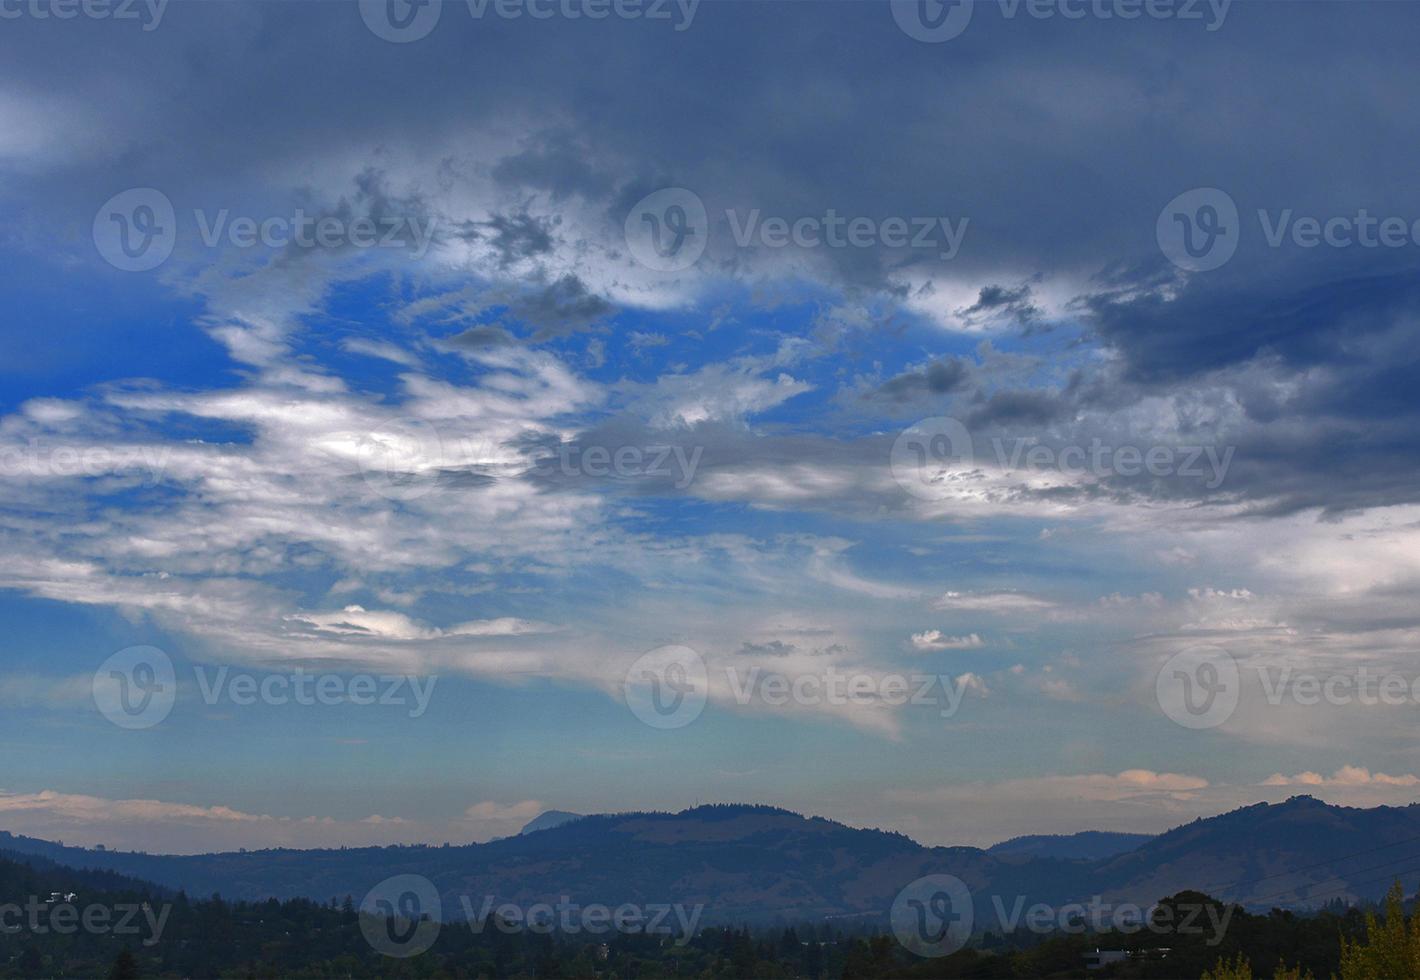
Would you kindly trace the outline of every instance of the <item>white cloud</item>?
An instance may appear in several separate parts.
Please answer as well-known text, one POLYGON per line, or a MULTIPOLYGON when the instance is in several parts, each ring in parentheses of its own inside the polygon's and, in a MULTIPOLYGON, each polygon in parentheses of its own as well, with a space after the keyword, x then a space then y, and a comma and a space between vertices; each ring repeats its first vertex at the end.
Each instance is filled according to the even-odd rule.
POLYGON ((532 799, 509 805, 488 801, 474 803, 448 820, 372 814, 361 817, 301 816, 255 813, 221 805, 201 805, 153 799, 116 799, 46 790, 34 793, 17 793, 0 789, 0 818, 9 832, 85 846, 100 844, 119 849, 152 849, 156 839, 161 853, 190 853, 244 847, 289 846, 293 847, 364 846, 425 841, 462 843, 511 834, 548 807, 532 799))
POLYGON ((933 603, 934 609, 981 612, 999 614, 1044 613, 1057 608, 1057 603, 1024 593, 1008 592, 965 593, 948 591, 933 603))
POLYGON ((1373 773, 1367 768, 1347 765, 1336 770, 1329 778, 1314 772, 1306 771, 1289 776, 1276 773, 1264 780, 1261 785, 1268 786, 1293 786, 1330 789, 1362 787, 1400 787, 1407 788, 1420 786, 1420 776, 1412 775, 1392 776, 1379 772, 1373 773))
POLYGON ((978 648, 984 645, 979 635, 974 633, 960 636, 947 636, 939 630, 934 629, 912 634, 910 641, 913 649, 924 652, 950 650, 961 650, 978 648))

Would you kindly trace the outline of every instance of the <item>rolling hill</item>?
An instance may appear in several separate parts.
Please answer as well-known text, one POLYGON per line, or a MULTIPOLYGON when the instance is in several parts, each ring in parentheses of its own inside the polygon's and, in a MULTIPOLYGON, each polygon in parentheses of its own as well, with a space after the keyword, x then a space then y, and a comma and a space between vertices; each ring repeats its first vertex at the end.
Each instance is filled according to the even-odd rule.
POLYGON ((1333 900, 1377 899, 1396 876, 1420 877, 1420 805, 1360 809, 1331 806, 1309 797, 1295 797, 1282 804, 1259 804, 1184 825, 1119 854, 1129 835, 1087 835, 1008 842, 988 850, 966 847, 925 847, 900 834, 858 828, 765 806, 716 804, 675 813, 635 813, 589 816, 527 834, 482 844, 313 850, 275 850, 183 856, 88 850, 0 833, 0 848, 39 855, 66 865, 119 872, 200 896, 218 892, 237 899, 360 897, 381 881, 396 874, 420 874, 436 884, 448 919, 493 903, 575 902, 704 905, 704 924, 842 919, 882 920, 900 888, 923 874, 955 874, 972 890, 981 922, 996 902, 1061 904, 1101 896, 1107 901, 1147 904, 1189 888, 1252 907, 1312 907, 1333 900), (1091 859, 1090 850, 1117 851, 1091 859))
POLYGON ((1087 831, 1069 835, 1030 835, 1013 838, 987 848, 988 853, 999 855, 1018 855, 1046 857, 1070 860, 1098 860, 1129 852, 1152 839, 1154 835, 1093 831, 1087 831))

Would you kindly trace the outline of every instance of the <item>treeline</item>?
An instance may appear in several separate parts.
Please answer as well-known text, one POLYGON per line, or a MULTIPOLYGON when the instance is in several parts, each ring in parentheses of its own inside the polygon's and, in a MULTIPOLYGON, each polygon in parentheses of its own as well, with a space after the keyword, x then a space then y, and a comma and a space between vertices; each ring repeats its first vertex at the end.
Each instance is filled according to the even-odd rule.
MULTIPOLYGON (((876 980, 882 978, 1208 977, 1212 980, 1420 977, 1420 917, 1407 918, 1397 885, 1382 915, 1334 904, 1316 915, 1278 910, 1256 915, 1234 908, 1221 935, 1167 929, 1076 934, 988 933, 967 949, 938 959, 919 959, 874 927, 854 928, 825 923, 786 928, 707 928, 684 943, 667 936, 632 934, 550 934, 447 923, 427 952, 404 959, 385 957, 369 947, 353 899, 228 902, 216 896, 198 901, 104 872, 84 872, 27 857, 18 861, 0 860, 0 906, 57 891, 78 893, 76 905, 146 903, 164 914, 161 940, 150 944, 148 934, 118 935, 80 929, 68 934, 0 931, 0 977, 232 978, 597 978, 601 980, 650 980, 656 978, 806 978, 810 980, 876 980), (1126 959, 1087 972, 1086 955, 1096 949, 1124 951, 1126 959)), ((1198 893, 1181 893, 1163 904, 1224 906, 1198 893)))
POLYGON ((1154 928, 1040 936, 1021 931, 1005 935, 987 933, 980 942, 949 956, 931 960, 916 959, 888 936, 854 941, 847 952, 843 980, 955 978, 1029 978, 1094 977, 1110 980, 1204 978, 1211 980, 1331 980, 1420 980, 1420 917, 1413 917, 1399 930, 1413 937, 1411 967, 1401 970, 1402 955, 1386 954, 1383 972, 1370 971, 1377 942, 1389 949, 1396 947, 1394 917, 1405 923, 1398 884, 1392 892, 1389 918, 1378 921, 1373 909, 1348 907, 1335 900, 1317 913, 1301 914, 1279 908, 1259 915, 1225 905, 1199 892, 1182 892, 1159 903, 1177 910, 1213 906, 1215 922, 1228 913, 1227 928, 1219 932, 1184 927, 1182 914, 1158 915, 1154 928), (1126 959, 1086 970, 1086 956, 1097 950, 1122 952, 1126 959))

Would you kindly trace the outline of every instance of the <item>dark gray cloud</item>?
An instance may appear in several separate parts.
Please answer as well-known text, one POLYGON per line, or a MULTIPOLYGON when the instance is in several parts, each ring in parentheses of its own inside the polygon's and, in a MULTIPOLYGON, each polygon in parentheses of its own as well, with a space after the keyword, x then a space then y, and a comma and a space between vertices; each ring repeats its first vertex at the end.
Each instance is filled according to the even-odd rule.
POLYGON ((568 274, 541 288, 521 295, 508 306, 507 316, 535 328, 534 340, 545 340, 586 328, 614 313, 616 308, 604 298, 591 293, 585 283, 575 275, 568 274))
POLYGON ((798 649, 796 645, 779 640, 775 640, 764 643, 757 643, 745 641, 738 652, 740 655, 761 657, 768 656, 787 656, 793 653, 798 649))
POLYGON ((872 392, 872 397, 887 398, 898 402, 907 401, 925 395, 945 395, 958 389, 967 382, 970 372, 966 362, 957 358, 942 358, 931 362, 921 369, 902 373, 890 379, 872 392))
POLYGON ((477 349, 487 347, 505 346, 516 342, 516 338, 505 329, 495 325, 482 325, 468 329, 451 338, 449 342, 465 347, 477 349))
POLYGON ((553 250, 556 218, 533 215, 524 210, 515 213, 497 214, 484 221, 466 221, 461 223, 454 233, 458 237, 471 242, 486 241, 499 255, 500 264, 506 267, 525 260, 547 255, 553 250))
POLYGON ((1029 284, 1024 283, 1014 287, 991 285, 982 287, 975 303, 959 312, 961 319, 970 325, 989 320, 1006 318, 1022 326, 1027 326, 1040 318, 1044 311, 1032 302, 1032 290, 1029 284))
MULTIPOLYGON (((437 30, 415 44, 388 44, 367 31, 354 4, 175 4, 152 33, 113 21, 6 21, 0 77, 14 104, 35 107, 47 124, 32 138, 0 137, 1 203, 16 241, 27 241, 39 213, 52 228, 87 226, 96 206, 122 187, 159 186, 181 207, 239 205, 243 195, 300 194, 324 161, 365 160, 357 185, 309 189, 357 215, 426 208, 426 198, 389 182, 407 157, 437 163, 437 181, 422 190, 450 194, 484 180, 515 198, 545 195, 537 205, 484 200, 442 231, 478 240, 523 281, 503 288, 505 329, 537 342, 604 325, 617 312, 606 286, 546 264, 563 249, 615 254, 618 222, 644 194, 673 183, 696 191, 721 233, 726 211, 779 216, 951 217, 971 220, 958 256, 875 247, 816 250, 808 273, 830 289, 948 305, 966 321, 1020 328, 1078 319, 1099 352, 1065 388, 987 388, 969 406, 975 425, 1031 427, 1057 423, 1080 407, 1124 410, 1151 396, 1223 385, 1245 412, 1236 473, 1243 493, 1349 507, 1414 498, 1420 447, 1416 411, 1420 246, 1395 249, 1269 247, 1255 213, 1420 217, 1420 189, 1411 172, 1419 142, 1409 95, 1420 78, 1412 49, 1420 8, 1401 4, 1234 4, 1215 32, 1196 21, 1006 18, 996 4, 978 4, 968 31, 946 44, 920 43, 897 29, 886 3, 705 3, 686 31, 660 22, 474 19, 463 4, 445 3, 437 30), (1167 265, 1154 239, 1164 203, 1193 187, 1221 187, 1237 202, 1245 240, 1226 267, 1189 276, 1167 265), (603 242, 566 241, 563 211, 578 205, 602 216, 613 235, 603 242)), ((884 399, 975 393, 958 362, 938 357, 926 367, 892 376, 877 392, 884 399)), ((731 248, 703 261, 763 293, 773 288, 760 256, 731 248)), ((502 340, 494 328, 478 327, 462 343, 502 340)))
POLYGON ((594 200, 602 199, 610 193, 615 182, 613 176, 596 170, 590 162, 593 158, 591 146, 566 129, 540 132, 527 138, 521 151, 503 158, 492 170, 494 178, 502 183, 513 187, 538 189, 550 192, 554 203, 575 194, 594 200))
POLYGON ((966 421, 969 426, 982 428, 1009 424, 1046 425, 1062 417, 1068 410, 1068 405, 1063 398, 1053 392, 1034 390, 1013 390, 996 392, 984 398, 978 406, 973 408, 966 421))

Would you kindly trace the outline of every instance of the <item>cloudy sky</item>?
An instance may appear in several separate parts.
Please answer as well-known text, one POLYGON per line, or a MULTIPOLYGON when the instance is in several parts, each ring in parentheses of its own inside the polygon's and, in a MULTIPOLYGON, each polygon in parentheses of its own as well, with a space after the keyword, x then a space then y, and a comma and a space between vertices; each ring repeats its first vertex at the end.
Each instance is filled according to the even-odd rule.
POLYGON ((986 844, 1020 832, 1148 830, 1302 791, 1347 804, 1409 803, 1418 794, 1420 547, 1420 186, 1414 178, 1417 9, 1394 3, 1094 2, 966 4, 772 0, 162 3, 60 5, 0 3, 0 623, 0 830, 152 850, 483 839, 513 831, 541 810, 679 809, 702 801, 763 801, 939 843, 986 844))

